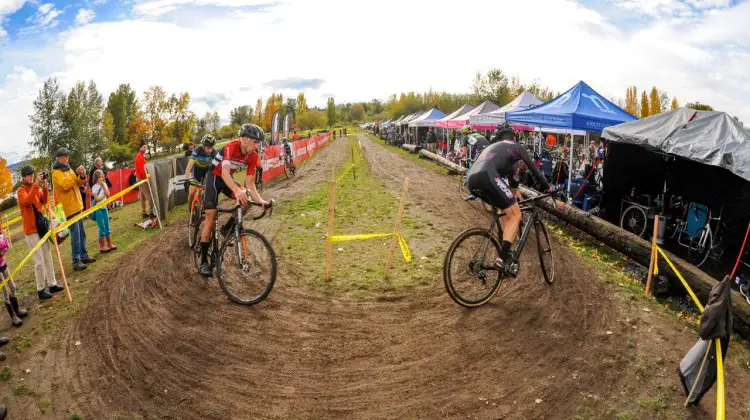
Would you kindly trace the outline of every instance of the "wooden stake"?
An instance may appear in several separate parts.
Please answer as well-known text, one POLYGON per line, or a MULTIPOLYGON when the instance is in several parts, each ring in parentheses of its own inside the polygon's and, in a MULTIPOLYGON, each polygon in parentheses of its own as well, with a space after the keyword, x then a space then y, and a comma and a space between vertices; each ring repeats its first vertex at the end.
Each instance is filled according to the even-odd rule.
POLYGON ((333 178, 333 169, 332 172, 332 178, 330 182, 328 201, 328 220, 326 244, 326 280, 330 280, 331 278, 332 252, 334 244, 327 239, 333 235, 333 230, 335 210, 335 204, 336 186, 335 181, 333 178))
POLYGON ((646 296, 650 294, 651 281, 653 276, 654 266, 656 259, 657 255, 656 244, 659 220, 658 215, 654 215, 654 225, 652 241, 652 248, 651 257, 648 274, 646 286, 644 293, 646 296))
MULTIPOLYGON (((67 296, 69 302, 72 302, 72 297, 67 281, 62 261, 58 243, 57 238, 56 231, 53 223, 51 223, 52 217, 51 210, 48 202, 47 208, 48 216, 50 220, 50 228, 52 232, 51 236, 56 252, 58 259, 60 270, 67 296)), ((37 252, 43 252, 40 248, 37 252)))
POLYGON ((352 142, 351 147, 351 152, 352 164, 353 180, 356 181, 356 170, 354 154, 354 145, 352 142))
POLYGON ((406 195, 408 190, 408 184, 409 178, 405 177, 403 185, 399 208, 395 222, 394 233, 388 255, 387 260, 385 271, 385 278, 388 278, 389 272, 393 257, 393 255, 398 238, 402 216, 404 211, 406 195))

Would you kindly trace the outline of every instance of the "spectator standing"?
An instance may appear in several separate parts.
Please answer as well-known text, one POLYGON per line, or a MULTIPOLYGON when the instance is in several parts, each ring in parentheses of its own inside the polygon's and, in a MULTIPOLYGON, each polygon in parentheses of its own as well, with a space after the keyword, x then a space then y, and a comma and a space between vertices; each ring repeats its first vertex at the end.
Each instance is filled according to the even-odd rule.
MULTIPOLYGON (((141 218, 154 218, 153 208, 153 204, 149 182, 145 182, 139 186, 139 197, 142 211, 141 218)), ((135 173, 137 182, 147 179, 145 151, 147 147, 145 142, 142 142, 140 149, 135 158, 135 173)))
POLYGON ((546 144, 549 146, 556 146, 557 142, 555 136, 554 137, 551 133, 547 136, 546 140, 546 144))
MULTIPOLYGON (((21 169, 22 184, 16 193, 23 221, 25 240, 31 250, 47 232, 39 232, 37 221, 43 213, 49 197, 49 183, 44 172, 36 181, 34 169, 30 166, 26 166, 21 169)), ((54 263, 49 242, 45 242, 32 256, 35 271, 36 288, 39 300, 51 299, 53 293, 61 292, 65 288, 57 284, 54 268, 54 263), (49 292, 44 288, 49 287, 49 292)), ((43 225, 42 230, 48 227, 43 225)))
MULTIPOLYGON (((83 212, 83 201, 79 190, 80 186, 86 183, 87 179, 84 167, 80 164, 74 173, 69 164, 69 151, 65 148, 59 148, 56 154, 56 162, 53 167, 52 180, 57 200, 63 207, 66 219, 69 220, 83 212)), ((69 227, 70 231, 73 265, 73 269, 78 271, 86 269, 87 265, 96 261, 87 254, 86 237, 84 226, 84 220, 80 219, 69 227)))
MULTIPOLYGON (((112 242, 108 209, 104 206, 93 213, 94 218, 97 224, 98 230, 98 240, 101 253, 106 253, 114 250, 118 248, 112 242)), ((101 170, 94 171, 94 185, 92 188, 92 207, 99 203, 107 200, 110 196, 109 189, 105 181, 104 174, 101 170)))
MULTIPOLYGON (((9 314, 13 326, 18 327, 23 326, 23 321, 19 318, 24 318, 29 314, 25 311, 20 309, 16 295, 16 286, 14 280, 9 280, 2 288, 2 292, 5 303, 5 306, 9 314)), ((5 257, 9 249, 9 244, 7 238, 0 228, 0 283, 9 277, 10 277, 10 270, 8 269, 5 257)))
POLYGON ((92 168, 89 173, 89 183, 88 181, 89 186, 93 188, 96 183, 94 176, 94 172, 97 170, 101 170, 103 173, 106 185, 110 188, 113 186, 107 177, 107 168, 105 167, 101 158, 97 158, 94 162, 94 166, 92 168))
POLYGON ((429 127, 426 139, 427 147, 428 151, 435 153, 435 148, 437 141, 437 137, 432 127, 429 127))
POLYGON ((191 157, 195 146, 193 142, 190 142, 187 146, 187 148, 184 153, 184 156, 189 158, 191 157))

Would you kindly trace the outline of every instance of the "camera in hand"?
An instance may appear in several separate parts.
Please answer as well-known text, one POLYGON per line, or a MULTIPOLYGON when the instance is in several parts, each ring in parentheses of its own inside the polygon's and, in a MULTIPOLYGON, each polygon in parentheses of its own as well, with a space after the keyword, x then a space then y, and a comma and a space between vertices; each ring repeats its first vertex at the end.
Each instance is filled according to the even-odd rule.
POLYGON ((45 180, 47 179, 48 174, 44 171, 43 170, 40 174, 40 179, 45 180))

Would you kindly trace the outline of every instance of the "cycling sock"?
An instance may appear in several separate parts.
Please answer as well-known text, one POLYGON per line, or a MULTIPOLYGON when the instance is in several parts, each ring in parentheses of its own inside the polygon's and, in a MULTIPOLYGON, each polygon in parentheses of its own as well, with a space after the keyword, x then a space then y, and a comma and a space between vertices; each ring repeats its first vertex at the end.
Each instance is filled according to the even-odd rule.
POLYGON ((503 240, 503 241, 500 252, 500 256, 499 257, 504 261, 502 262, 507 262, 509 257, 510 257, 510 250, 512 245, 510 241, 503 240))
POLYGON ((207 256, 208 250, 210 243, 208 242, 202 242, 200 243, 201 255, 201 263, 207 263, 207 256))

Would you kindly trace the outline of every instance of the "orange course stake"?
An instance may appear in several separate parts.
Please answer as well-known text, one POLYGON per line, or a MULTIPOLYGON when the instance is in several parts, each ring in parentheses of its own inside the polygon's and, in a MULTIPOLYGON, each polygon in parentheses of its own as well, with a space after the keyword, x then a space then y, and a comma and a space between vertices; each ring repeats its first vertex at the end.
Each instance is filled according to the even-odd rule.
POLYGON ((646 286, 644 293, 645 297, 650 294, 650 290, 652 278, 657 258, 657 247, 656 243, 657 237, 659 220, 658 215, 654 215, 654 226, 652 239, 652 243, 651 256, 648 274, 646 286))
MULTIPOLYGON (((336 192, 335 173, 332 166, 332 174, 329 186, 328 205, 328 215, 327 238, 333 237, 333 230, 335 210, 335 200, 336 192)), ((333 243, 327 239, 326 244, 326 280, 331 280, 331 271, 332 257, 333 243)))
MULTIPOLYGON (((67 296, 69 302, 72 302, 72 296, 67 281, 65 273, 57 240, 57 233, 55 227, 53 223, 51 223, 52 218, 52 214, 49 201, 48 202, 46 208, 50 222, 50 228, 52 232, 51 238, 52 238, 58 259, 60 270, 67 296)), ((41 250, 37 251, 41 253, 41 250)))

